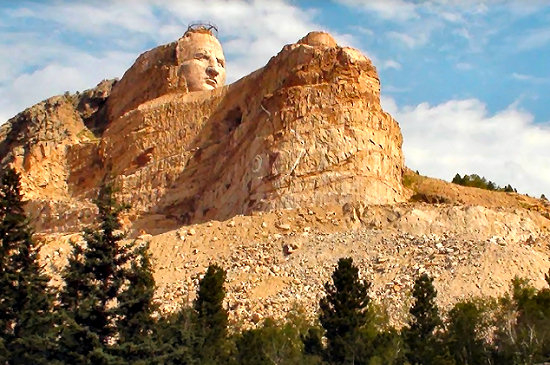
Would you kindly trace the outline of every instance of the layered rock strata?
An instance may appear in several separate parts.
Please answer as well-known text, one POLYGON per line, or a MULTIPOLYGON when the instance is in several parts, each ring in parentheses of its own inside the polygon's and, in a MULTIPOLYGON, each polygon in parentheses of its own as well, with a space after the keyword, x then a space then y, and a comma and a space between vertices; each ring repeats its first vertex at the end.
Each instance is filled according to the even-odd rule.
MULTIPOLYGON (((191 223, 260 211, 330 204, 342 204, 358 201, 379 204, 403 201, 402 175, 403 171, 402 138, 397 122, 380 108, 380 80, 371 61, 355 49, 338 46, 329 34, 311 33, 295 44, 288 45, 263 68, 228 86, 205 91, 189 92, 179 84, 178 42, 155 49, 140 56, 124 78, 109 89, 100 105, 86 115, 95 120, 87 124, 73 102, 60 118, 55 116, 65 110, 65 105, 44 106, 49 111, 42 117, 43 123, 30 123, 33 117, 23 113, 12 119, 4 129, 1 158, 23 172, 26 198, 54 201, 66 200, 87 205, 102 182, 112 179, 121 187, 121 198, 132 204, 135 214, 162 214, 182 223, 191 223), (19 130, 21 141, 40 139, 33 147, 22 150, 10 142, 13 129, 19 130), (51 129, 59 138, 51 140, 41 136, 51 129), (39 180, 53 175, 45 190, 39 180), (37 126, 35 130, 20 128, 29 123, 37 126)), ((40 217, 43 229, 53 229, 56 224, 55 204, 49 204, 50 213, 40 217)))
POLYGON ((102 153, 107 164, 112 167, 132 204, 140 209, 172 215, 186 222, 194 222, 212 219, 225 219, 236 214, 247 214, 253 211, 358 201, 370 203, 392 203, 402 200, 401 178, 403 166, 401 147, 402 139, 398 124, 381 109, 379 101, 380 84, 376 71, 369 60, 354 49, 336 46, 334 40, 322 33, 321 42, 311 34, 296 44, 288 45, 263 68, 224 89, 208 92, 172 95, 146 103, 119 119, 104 135, 102 153), (138 190, 148 192, 149 196, 134 193, 138 190))

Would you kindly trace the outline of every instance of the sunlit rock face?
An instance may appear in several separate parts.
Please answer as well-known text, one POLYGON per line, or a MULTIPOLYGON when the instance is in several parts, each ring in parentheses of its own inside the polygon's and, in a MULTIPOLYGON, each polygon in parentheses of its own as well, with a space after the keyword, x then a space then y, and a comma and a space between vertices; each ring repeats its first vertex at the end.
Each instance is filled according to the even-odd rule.
POLYGON ((125 113, 145 102, 166 94, 177 92, 189 92, 209 90, 225 85, 225 59, 222 48, 218 40, 208 30, 189 30, 178 41, 155 48, 140 55, 132 66, 114 87, 107 103, 107 114, 110 124, 125 113))
POLYGON ((170 94, 144 103, 112 124, 103 137, 101 153, 106 165, 111 166, 123 198, 141 211, 174 217, 184 224, 214 219, 222 220, 238 214, 329 204, 343 204, 359 201, 372 204, 390 204, 403 200, 402 174, 403 170, 402 139, 399 124, 380 107, 380 83, 375 67, 360 51, 349 47, 340 47, 328 33, 313 32, 294 44, 287 45, 262 68, 229 86, 208 91, 170 94))
POLYGON ((94 115, 105 123, 99 133, 78 115, 74 124, 68 122, 75 112, 69 100, 61 104, 46 103, 34 113, 48 120, 58 120, 60 125, 74 125, 73 130, 60 136, 53 145, 60 151, 53 164, 48 151, 50 131, 42 128, 53 123, 35 123, 37 131, 18 128, 25 124, 14 119, 13 129, 5 131, 0 150, 17 157, 12 160, 23 173, 25 181, 37 181, 44 176, 53 177, 37 186, 29 185, 24 195, 32 199, 39 221, 38 230, 69 230, 66 216, 75 217, 69 224, 75 229, 94 216, 83 212, 83 206, 93 207, 91 201, 103 181, 111 181, 120 189, 118 198, 131 204, 134 218, 150 215, 166 218, 178 225, 214 219, 221 220, 240 214, 283 209, 363 202, 369 204, 390 204, 404 200, 402 181, 403 166, 402 137, 398 123, 380 107, 380 80, 371 61, 356 49, 339 46, 329 34, 321 32, 310 33, 296 43, 287 45, 262 68, 226 87, 223 53, 219 43, 209 32, 187 32, 178 41, 145 52, 112 88, 110 94, 96 92, 101 103, 94 115), (43 148, 32 153, 42 158, 38 166, 25 150, 17 150, 11 141, 17 138, 44 144, 43 148))

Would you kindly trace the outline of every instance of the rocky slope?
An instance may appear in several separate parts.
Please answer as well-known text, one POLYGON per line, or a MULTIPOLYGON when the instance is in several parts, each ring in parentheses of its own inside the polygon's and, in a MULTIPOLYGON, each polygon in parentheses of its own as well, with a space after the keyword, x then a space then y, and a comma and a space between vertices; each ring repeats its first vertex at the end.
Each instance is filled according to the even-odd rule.
POLYGON ((95 150, 101 135, 107 123, 104 114, 104 105, 116 80, 104 80, 92 89, 73 95, 54 96, 25 110, 14 117, 0 127, 0 166, 12 166, 21 173, 22 193, 28 202, 27 209, 34 222, 36 231, 67 231, 92 222, 95 210, 89 199, 95 194, 88 190, 82 200, 82 190, 76 186, 95 187, 103 178, 96 167, 100 162, 93 154, 84 152, 95 150), (80 170, 85 172, 85 179, 76 176, 80 170))
MULTIPOLYGON (((550 210, 550 205, 546 202, 512 193, 488 192, 473 188, 459 187, 463 192, 462 196, 489 195, 507 203, 497 208, 487 207, 492 204, 464 205, 452 199, 456 186, 442 181, 416 176, 424 185, 424 193, 437 193, 449 201, 443 204, 411 202, 388 205, 354 205, 313 207, 257 213, 246 216, 237 216, 224 221, 211 221, 168 230, 161 225, 163 219, 150 217, 140 222, 139 241, 150 241, 155 265, 155 278, 158 286, 157 299, 166 312, 193 301, 199 277, 210 263, 218 263, 228 270, 227 301, 235 325, 250 326, 267 316, 282 317, 291 309, 300 306, 313 317, 323 290, 323 284, 329 280, 338 258, 351 256, 360 268, 362 277, 372 282, 371 296, 387 308, 393 321, 398 324, 403 320, 410 297, 410 290, 416 275, 426 272, 435 277, 435 285, 439 292, 438 301, 443 308, 449 308, 456 300, 473 296, 497 296, 506 293, 514 276, 529 278, 538 287, 545 286, 544 276, 550 268, 550 220, 545 216, 550 210), (523 208, 514 207, 517 201, 525 202, 523 208)), ((60 270, 64 264, 69 240, 80 240, 78 235, 49 236, 43 238, 56 244, 46 244, 43 255, 53 273, 60 270)))

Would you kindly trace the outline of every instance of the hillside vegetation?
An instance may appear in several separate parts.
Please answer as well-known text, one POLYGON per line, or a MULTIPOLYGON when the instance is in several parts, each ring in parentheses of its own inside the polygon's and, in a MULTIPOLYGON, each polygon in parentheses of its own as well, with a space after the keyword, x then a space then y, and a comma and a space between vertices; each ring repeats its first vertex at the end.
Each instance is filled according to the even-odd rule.
POLYGON ((438 179, 423 176, 409 169, 406 169, 403 178, 404 186, 408 188, 410 200, 432 203, 441 203, 482 206, 489 208, 520 208, 537 211, 547 215, 550 220, 550 204, 547 200, 534 198, 512 191, 504 191, 492 190, 470 186, 463 186, 455 183, 451 183, 438 179))

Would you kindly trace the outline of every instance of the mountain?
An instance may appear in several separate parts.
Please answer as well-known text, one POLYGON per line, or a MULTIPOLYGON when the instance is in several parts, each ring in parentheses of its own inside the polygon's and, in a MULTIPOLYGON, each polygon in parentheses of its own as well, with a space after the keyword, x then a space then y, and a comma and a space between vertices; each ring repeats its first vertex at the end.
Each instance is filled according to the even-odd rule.
POLYGON ((15 167, 22 175, 23 191, 38 234, 45 243, 42 255, 53 270, 62 266, 69 239, 78 241, 81 228, 94 221, 95 209, 92 201, 102 183, 113 182, 119 189, 118 197, 133 206, 125 219, 125 226, 135 238, 150 240, 159 295, 166 311, 174 308, 178 300, 192 299, 197 275, 213 260, 228 268, 228 303, 239 318, 255 320, 269 314, 281 314, 296 301, 309 307, 316 302, 337 258, 351 255, 374 283, 375 298, 388 299, 396 317, 416 274, 427 270, 437 277, 443 305, 469 294, 501 295, 515 274, 537 279, 540 287, 549 268, 547 243, 550 225, 550 208, 547 202, 514 193, 494 192, 460 186, 418 175, 405 168, 399 124, 380 107, 380 81, 373 63, 356 49, 338 46, 330 34, 314 31, 295 43, 287 45, 262 68, 228 86, 221 86, 224 61, 219 43, 209 34, 186 34, 179 40, 143 53, 120 80, 102 81, 96 88, 74 95, 55 96, 25 110, 0 127, 0 164, 15 167), (195 77, 205 86, 197 91, 191 86, 195 77))

